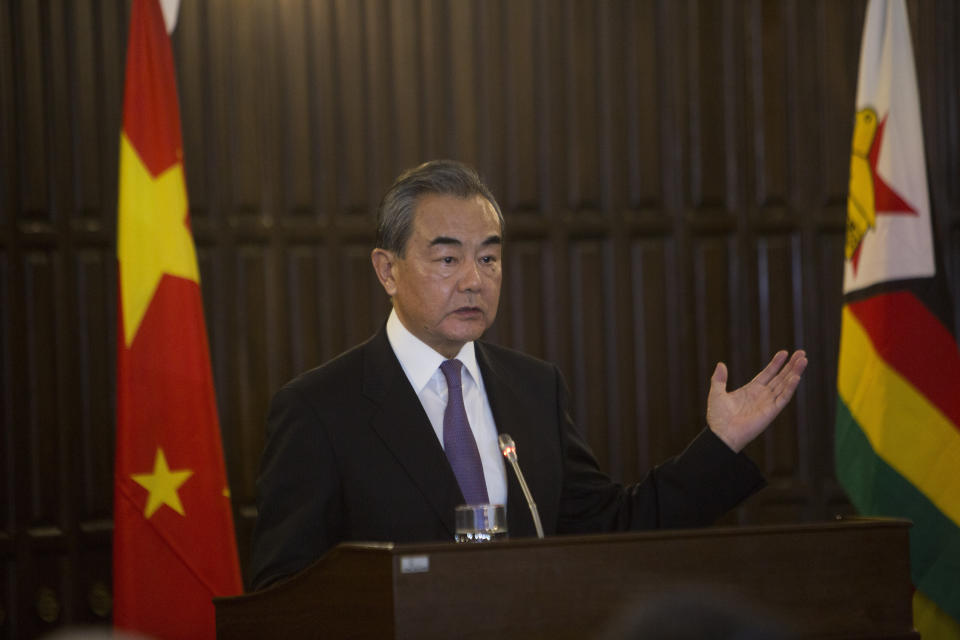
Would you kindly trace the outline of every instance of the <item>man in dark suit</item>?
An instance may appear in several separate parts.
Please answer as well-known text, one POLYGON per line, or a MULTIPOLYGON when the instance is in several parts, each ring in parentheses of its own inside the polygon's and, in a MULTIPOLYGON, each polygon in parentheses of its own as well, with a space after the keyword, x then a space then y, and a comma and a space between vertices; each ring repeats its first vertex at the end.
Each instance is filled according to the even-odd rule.
POLYGON ((706 427, 683 453, 656 468, 639 484, 622 488, 604 475, 571 420, 567 388, 556 366, 478 339, 495 319, 499 300, 504 221, 496 200, 471 169, 451 161, 434 161, 404 172, 387 193, 379 209, 377 246, 372 253, 373 268, 394 306, 385 326, 368 341, 288 383, 275 395, 268 419, 268 436, 258 483, 258 518, 253 538, 250 586, 256 590, 305 568, 338 542, 351 540, 407 542, 453 540, 455 506, 469 502, 506 503, 510 536, 534 536, 534 525, 516 478, 507 472, 496 442, 497 433, 511 433, 522 456, 521 463, 540 514, 545 535, 707 525, 762 486, 764 478, 740 449, 765 429, 791 398, 807 362, 803 352, 779 352, 755 379, 735 392, 726 392, 726 367, 719 362, 711 380, 706 427))

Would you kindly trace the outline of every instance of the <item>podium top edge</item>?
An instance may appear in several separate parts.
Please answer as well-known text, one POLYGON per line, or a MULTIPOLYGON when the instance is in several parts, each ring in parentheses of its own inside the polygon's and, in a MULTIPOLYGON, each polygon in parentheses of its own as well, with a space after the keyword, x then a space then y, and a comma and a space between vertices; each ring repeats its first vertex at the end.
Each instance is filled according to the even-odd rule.
POLYGON ((779 535, 804 532, 826 531, 842 529, 885 528, 909 528, 914 524, 910 519, 882 517, 844 516, 831 521, 805 523, 737 526, 718 526, 684 529, 667 529, 575 535, 555 535, 540 539, 532 537, 517 538, 473 544, 459 544, 452 542, 399 543, 370 541, 358 541, 339 543, 333 550, 368 552, 376 551, 399 555, 446 551, 463 551, 469 548, 487 548, 491 545, 502 546, 570 545, 626 542, 634 540, 647 540, 669 538, 686 538, 761 535, 779 535))

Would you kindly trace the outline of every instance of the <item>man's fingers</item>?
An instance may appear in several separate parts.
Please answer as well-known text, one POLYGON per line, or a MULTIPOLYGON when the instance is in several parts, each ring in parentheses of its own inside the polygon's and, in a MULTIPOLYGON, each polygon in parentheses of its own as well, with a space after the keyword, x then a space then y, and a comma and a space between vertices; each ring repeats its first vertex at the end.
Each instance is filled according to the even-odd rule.
POLYGON ((799 384, 801 377, 793 373, 787 380, 785 384, 775 397, 775 402, 778 410, 782 409, 791 399, 799 384))
POLYGON ((711 377, 711 386, 722 392, 726 391, 727 376, 728 376, 726 367, 723 362, 718 362, 711 377))
POLYGON ((801 366, 806 367, 806 355, 805 351, 801 349, 794 352, 791 357, 788 366, 794 368, 801 366))
POLYGON ((780 370, 787 358, 788 352, 782 349, 776 353, 768 364, 753 380, 763 385, 768 384, 780 370))
POLYGON ((791 397, 793 392, 799 383, 801 376, 807 365, 806 354, 801 350, 797 350, 793 355, 788 363, 778 374, 769 386, 771 392, 777 397, 785 395, 787 400, 791 397))

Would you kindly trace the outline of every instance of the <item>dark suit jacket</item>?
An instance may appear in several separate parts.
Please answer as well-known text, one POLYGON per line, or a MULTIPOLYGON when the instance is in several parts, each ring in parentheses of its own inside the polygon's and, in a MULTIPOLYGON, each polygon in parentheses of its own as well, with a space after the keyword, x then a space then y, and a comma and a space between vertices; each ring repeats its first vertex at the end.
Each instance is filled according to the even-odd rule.
MULTIPOLYGON (((422 542, 452 540, 454 507, 465 502, 440 443, 382 328, 372 339, 288 383, 274 396, 268 419, 267 438, 258 481, 258 519, 253 533, 250 584, 254 590, 305 568, 340 541, 422 542)), ((553 365, 502 347, 477 341, 476 353, 497 429, 515 438, 521 466, 538 507, 545 535, 635 529, 688 527, 708 524, 765 484, 750 459, 733 452, 706 428, 681 455, 654 469, 641 483, 626 488, 614 483, 601 471, 569 415, 569 396, 559 370, 553 365)), ((516 478, 508 468, 508 526, 510 537, 535 536, 534 525, 516 478)))

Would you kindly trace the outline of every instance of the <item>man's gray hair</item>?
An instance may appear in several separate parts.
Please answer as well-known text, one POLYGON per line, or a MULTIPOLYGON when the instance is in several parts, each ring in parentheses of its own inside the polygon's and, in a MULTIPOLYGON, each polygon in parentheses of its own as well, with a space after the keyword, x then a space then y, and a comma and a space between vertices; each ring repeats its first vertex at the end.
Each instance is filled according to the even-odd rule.
POLYGON ((502 235, 505 227, 504 219, 497 201, 474 169, 455 160, 433 160, 403 172, 383 197, 378 209, 376 247, 391 251, 402 257, 413 228, 413 219, 418 201, 421 196, 431 194, 455 196, 461 198, 469 198, 479 195, 489 201, 496 211, 502 235))

